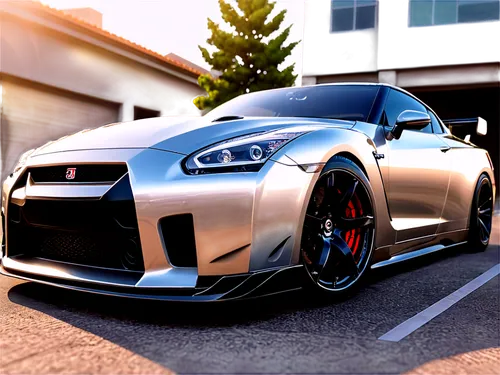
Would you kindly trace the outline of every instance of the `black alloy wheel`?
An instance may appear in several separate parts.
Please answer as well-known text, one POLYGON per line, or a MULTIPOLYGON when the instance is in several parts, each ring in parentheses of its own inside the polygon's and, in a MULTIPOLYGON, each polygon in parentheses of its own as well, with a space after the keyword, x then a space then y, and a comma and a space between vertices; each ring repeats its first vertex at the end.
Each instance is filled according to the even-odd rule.
POLYGON ((481 175, 477 184, 471 209, 469 233, 469 245, 472 251, 483 251, 488 247, 492 229, 493 205, 494 207, 492 186, 490 181, 486 175, 481 175))
POLYGON ((371 189, 367 178, 358 166, 349 159, 337 156, 328 163, 315 185, 306 213, 301 245, 301 257, 307 272, 317 288, 332 294, 340 294, 352 289, 361 278, 370 262, 374 243, 375 225, 371 189))

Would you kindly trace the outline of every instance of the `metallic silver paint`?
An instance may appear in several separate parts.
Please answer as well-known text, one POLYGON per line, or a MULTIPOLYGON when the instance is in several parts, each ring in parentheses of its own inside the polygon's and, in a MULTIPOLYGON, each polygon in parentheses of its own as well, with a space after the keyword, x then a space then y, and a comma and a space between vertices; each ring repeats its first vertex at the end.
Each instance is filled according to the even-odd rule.
POLYGON ((287 161, 283 152, 273 158, 277 161, 266 165, 258 174, 253 216, 252 243, 252 251, 250 261, 250 271, 264 268, 289 265, 298 263, 298 256, 297 252, 300 247, 303 219, 312 188, 318 177, 318 173, 306 173, 298 165, 292 166, 281 164, 282 160, 287 161), (279 258, 275 260, 269 260, 270 253, 287 238, 279 258))
MULTIPOLYGON (((396 233, 390 224, 389 214, 384 193, 383 183, 376 159, 373 154, 381 151, 369 136, 361 130, 365 131, 371 135, 375 135, 377 131, 377 126, 360 122, 360 128, 358 132, 358 123, 353 130, 334 129, 324 129, 302 136, 299 142, 293 142, 279 152, 288 156, 299 164, 325 163, 335 155, 345 153, 352 155, 361 163, 366 172, 374 193, 374 209, 377 218, 376 225, 375 248, 394 244, 396 233)), ((293 261, 298 262, 300 250, 298 244, 294 249, 293 261)), ((309 200, 313 185, 311 183, 306 201, 302 202, 304 210, 309 200)), ((298 224, 302 229, 304 214, 302 214, 301 220, 298 224)))
POLYGON ((435 233, 440 222, 448 187, 451 162, 450 154, 441 152, 439 148, 445 143, 434 134, 411 131, 403 131, 400 139, 388 141, 388 152, 389 178, 387 182, 388 202, 392 220, 392 225, 397 231, 397 242, 435 233))
MULTIPOLYGON (((82 132, 42 147, 29 158, 26 166, 4 182, 2 192, 2 210, 8 219, 7 200, 21 205, 25 199, 57 197, 101 197, 111 186, 102 185, 46 185, 29 183, 27 187, 13 190, 16 181, 28 166, 126 163, 136 207, 145 267, 144 275, 133 286, 137 288, 194 288, 199 276, 244 274, 248 272, 292 266, 300 263, 300 245, 305 211, 312 191, 323 167, 334 156, 340 154, 350 157, 365 171, 372 187, 376 227, 374 262, 381 262, 399 254, 439 245, 443 241, 459 243, 466 239, 470 209, 476 181, 481 173, 486 173, 492 181, 495 195, 494 179, 485 151, 454 138, 450 134, 436 135, 404 130, 400 139, 387 140, 385 127, 367 123, 317 119, 252 118, 213 124, 204 127, 203 119, 191 120, 158 118, 82 132), (321 128, 301 136, 283 147, 257 172, 187 175, 182 168, 182 163, 187 155, 216 142, 251 132, 296 126, 312 124, 321 128), (185 213, 193 214, 198 268, 175 268, 170 265, 159 227, 161 217, 185 213), (443 146, 451 148, 446 152, 440 151, 443 146)), ((8 257, 8 233, 3 267, 8 270, 57 278, 128 287, 130 282, 118 277, 103 280, 90 271, 76 274, 56 262, 27 261, 8 257)))
POLYGON ((25 199, 38 199, 57 198, 61 199, 76 198, 101 198, 113 185, 76 185, 72 186, 65 184, 35 184, 31 178, 31 176, 28 176, 27 184, 24 190, 25 195, 25 199))
POLYGON ((187 213, 193 214, 198 261, 198 271, 200 275, 212 275, 248 272, 249 267, 250 247, 221 262, 211 263, 214 259, 252 242, 251 238, 252 210, 256 183, 254 173, 234 173, 190 176, 184 173, 181 166, 183 155, 155 150, 145 150, 128 162, 132 188, 135 199, 146 272, 145 278, 149 277, 150 272, 166 271, 170 268, 158 229, 159 220, 165 216, 187 213))
POLYGON ((151 148, 178 153, 184 155, 190 154, 213 144, 243 135, 299 125, 320 125, 350 128, 355 124, 351 121, 320 119, 268 118, 254 118, 211 123, 201 117, 163 117, 140 120, 132 122, 111 124, 95 129, 88 129, 47 144, 36 150, 33 156, 52 153, 81 150, 137 149, 151 148))

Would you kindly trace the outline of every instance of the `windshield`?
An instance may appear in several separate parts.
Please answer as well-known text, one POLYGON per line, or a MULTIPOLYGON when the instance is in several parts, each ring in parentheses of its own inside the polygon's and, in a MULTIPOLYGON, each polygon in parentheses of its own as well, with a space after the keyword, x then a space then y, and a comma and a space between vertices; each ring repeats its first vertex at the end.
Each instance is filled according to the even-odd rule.
POLYGON ((366 122, 378 91, 380 87, 373 85, 327 85, 323 86, 295 87, 283 89, 261 91, 249 94, 245 94, 225 103, 205 115, 213 120, 225 117, 239 116, 244 117, 312 117, 362 121, 366 122))

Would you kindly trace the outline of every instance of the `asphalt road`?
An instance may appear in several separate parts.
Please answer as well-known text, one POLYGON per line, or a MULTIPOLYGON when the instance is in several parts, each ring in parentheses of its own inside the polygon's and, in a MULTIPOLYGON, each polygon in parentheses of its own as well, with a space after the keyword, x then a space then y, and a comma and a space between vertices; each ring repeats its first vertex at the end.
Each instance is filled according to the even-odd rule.
POLYGON ((301 292, 245 302, 208 304, 144 302, 83 294, 17 281, 0 276, 0 373, 44 374, 73 373, 127 374, 132 373, 289 373, 372 374, 376 373, 449 374, 500 374, 500 299, 499 276, 494 278, 400 341, 390 342, 379 340, 381 336, 411 317, 452 293, 500 262, 500 217, 495 217, 495 232, 489 247, 484 253, 473 253, 467 248, 450 250, 396 266, 387 267, 373 272, 361 290, 348 300, 320 304, 301 292))

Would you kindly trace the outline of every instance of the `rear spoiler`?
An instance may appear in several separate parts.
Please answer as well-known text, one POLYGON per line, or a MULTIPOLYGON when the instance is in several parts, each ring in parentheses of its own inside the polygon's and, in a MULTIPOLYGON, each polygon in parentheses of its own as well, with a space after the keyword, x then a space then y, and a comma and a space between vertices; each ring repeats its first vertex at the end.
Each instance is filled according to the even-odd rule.
POLYGON ((487 121, 480 117, 475 118, 455 119, 443 120, 443 123, 448 127, 451 133, 453 127, 474 126, 476 127, 476 133, 479 135, 487 135, 487 121))

